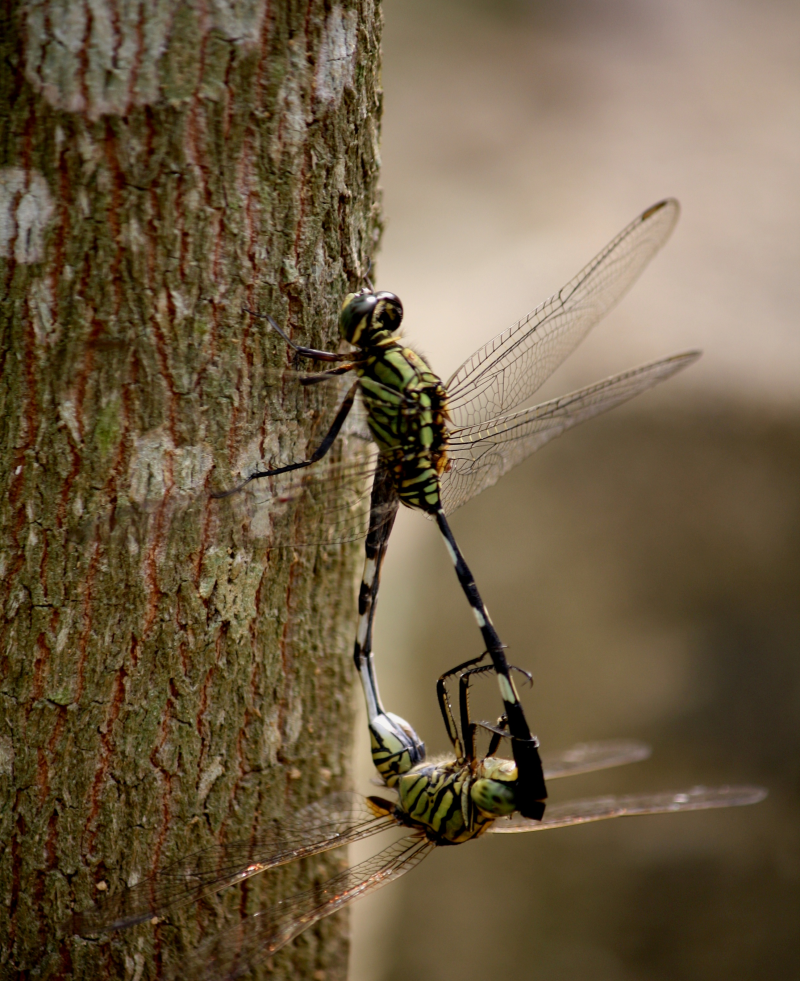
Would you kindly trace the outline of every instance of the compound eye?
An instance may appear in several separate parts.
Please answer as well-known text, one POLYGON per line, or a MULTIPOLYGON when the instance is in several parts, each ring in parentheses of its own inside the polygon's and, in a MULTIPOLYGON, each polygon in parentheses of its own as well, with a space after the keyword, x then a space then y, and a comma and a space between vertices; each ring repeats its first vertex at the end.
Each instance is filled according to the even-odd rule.
POLYGON ((394 332, 399 329, 403 316, 403 307, 399 298, 393 293, 386 291, 381 291, 375 294, 377 301, 373 318, 373 323, 383 329, 394 332))
POLYGON ((376 308, 377 300, 376 295, 362 290, 361 292, 347 295, 342 306, 339 319, 340 335, 343 339, 353 344, 357 344, 372 312, 376 308))
POLYGON ((475 781, 470 791, 471 796, 476 806, 483 812, 494 817, 501 817, 513 813, 516 805, 514 788, 511 784, 488 778, 482 778, 475 781))

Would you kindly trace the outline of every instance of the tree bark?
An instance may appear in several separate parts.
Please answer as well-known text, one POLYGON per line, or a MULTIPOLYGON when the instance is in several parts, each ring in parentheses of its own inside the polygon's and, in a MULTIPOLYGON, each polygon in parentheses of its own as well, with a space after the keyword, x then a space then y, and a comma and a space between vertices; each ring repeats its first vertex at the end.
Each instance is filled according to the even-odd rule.
MULTIPOLYGON (((236 917, 329 875, 341 859, 334 855, 262 876, 209 902, 104 940, 57 937, 57 927, 71 912, 136 882, 179 856, 222 840, 245 839, 271 820, 346 783, 351 737, 351 664, 357 545, 322 551, 270 549, 270 538, 245 534, 233 510, 170 508, 171 499, 231 485, 237 473, 283 447, 306 451, 315 420, 285 416, 267 390, 265 373, 287 364, 284 342, 242 307, 267 311, 309 345, 335 348, 341 296, 357 284, 379 237, 378 175, 380 10, 377 0, 346 0, 339 4, 268 0, 30 0, 2 6, 0 17, 0 273, 2 277, 0 413, 0 633, 0 971, 4 977, 144 979, 159 976, 199 941, 236 917), (134 530, 116 517, 163 494, 162 507, 142 512, 134 530)), ((262 976, 328 979, 346 974, 345 925, 336 917, 306 934, 259 972, 262 976)))

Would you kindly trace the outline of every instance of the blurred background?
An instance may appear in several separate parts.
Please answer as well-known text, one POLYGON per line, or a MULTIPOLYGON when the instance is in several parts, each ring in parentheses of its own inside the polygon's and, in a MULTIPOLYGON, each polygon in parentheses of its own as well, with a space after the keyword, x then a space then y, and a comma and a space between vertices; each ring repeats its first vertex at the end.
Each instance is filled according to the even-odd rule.
MULTIPOLYGON (((489 839, 437 852, 412 874, 353 907, 353 981, 533 979, 596 981, 787 981, 800 977, 800 302, 800 4, 786 0, 559 0, 385 0, 383 182, 387 227, 377 269, 379 286, 399 293, 406 310, 406 335, 445 378, 476 348, 556 291, 638 212, 668 194, 681 199, 683 216, 670 242, 632 291, 540 393, 549 397, 657 357, 698 346, 706 351, 700 363, 653 392, 556 440, 453 518, 455 530, 513 661, 534 673, 535 688, 522 690, 528 716, 545 749, 560 749, 578 741, 630 736, 653 744, 653 759, 635 766, 551 784, 551 799, 727 783, 760 783, 770 788, 768 800, 754 808, 624 820, 536 835, 489 839)), ((480 639, 433 524, 404 512, 392 539, 377 618, 376 657, 386 707, 409 719, 434 753, 448 749, 434 695, 439 673, 480 651, 480 639)), ((361 724, 355 772, 358 787, 371 791, 366 726, 361 724)), ((478 695, 479 715, 497 715, 493 685, 478 695)))

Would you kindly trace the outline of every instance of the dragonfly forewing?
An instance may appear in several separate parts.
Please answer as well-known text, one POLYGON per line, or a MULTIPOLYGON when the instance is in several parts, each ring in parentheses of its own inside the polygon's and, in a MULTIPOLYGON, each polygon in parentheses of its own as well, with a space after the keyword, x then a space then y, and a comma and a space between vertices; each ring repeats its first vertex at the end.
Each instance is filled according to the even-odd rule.
MULTIPOLYGON (((370 376, 370 397, 361 388, 356 403, 329 453, 309 467, 255 481, 223 500, 213 500, 213 494, 238 487, 254 473, 308 461, 327 433, 355 376, 283 370, 265 373, 269 423, 257 439, 241 448, 231 467, 215 465, 209 446, 175 447, 160 429, 138 439, 129 464, 127 481, 121 478, 113 501, 88 501, 72 537, 127 535, 131 552, 148 542, 160 543, 176 528, 205 542, 214 540, 217 523, 241 530, 246 537, 272 547, 336 545, 365 537, 370 522, 370 485, 379 462, 367 423, 372 399, 385 410, 381 397, 382 383, 370 376), (232 473, 226 486, 219 486, 219 472, 232 473), (299 420, 303 436, 295 437, 299 420)), ((593 326, 623 295, 668 236, 680 212, 676 201, 668 200, 649 208, 609 243, 560 293, 474 354, 452 377, 446 389, 452 426, 447 447, 450 468, 441 477, 442 501, 446 515, 482 491, 545 443, 568 428, 631 397, 692 361, 689 354, 649 365, 540 406, 504 415, 527 400, 593 326)), ((398 412, 411 412, 417 403, 402 396, 398 412)), ((397 405, 398 392, 388 390, 387 404, 397 405)), ((412 460, 419 449, 415 445, 407 450, 412 460)), ((383 518, 373 514, 373 526, 383 518)))
POLYGON ((680 209, 677 201, 669 199, 649 208, 626 227, 583 269, 555 295, 546 301, 516 324, 494 338, 476 352, 452 375, 447 384, 450 417, 456 426, 472 426, 491 419, 520 405, 532 395, 575 348, 592 327, 615 306, 668 238, 677 221, 680 209))

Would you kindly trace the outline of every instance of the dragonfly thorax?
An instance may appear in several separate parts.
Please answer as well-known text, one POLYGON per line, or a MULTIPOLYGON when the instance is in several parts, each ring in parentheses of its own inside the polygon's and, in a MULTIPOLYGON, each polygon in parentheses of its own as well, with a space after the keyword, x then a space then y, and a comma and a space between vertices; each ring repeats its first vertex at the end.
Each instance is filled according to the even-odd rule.
POLYGON ((419 764, 398 778, 396 785, 399 799, 396 815, 403 823, 424 831, 428 838, 440 844, 458 844, 478 836, 485 832, 496 819, 512 813, 515 809, 515 791, 517 771, 513 761, 494 758, 487 758, 472 765, 452 760, 419 764))
POLYGON ((356 346, 367 347, 374 342, 374 335, 382 333, 393 334, 399 329, 403 315, 402 303, 396 295, 388 291, 373 292, 367 289, 346 296, 341 308, 339 320, 340 334, 343 339, 356 346))
POLYGON ((421 356, 385 331, 373 331, 369 336, 361 335, 361 358, 355 366, 367 414, 368 425, 386 466, 391 470, 400 500, 407 506, 433 512, 440 506, 439 477, 446 465, 447 425, 446 390, 441 380, 428 366, 421 356))

